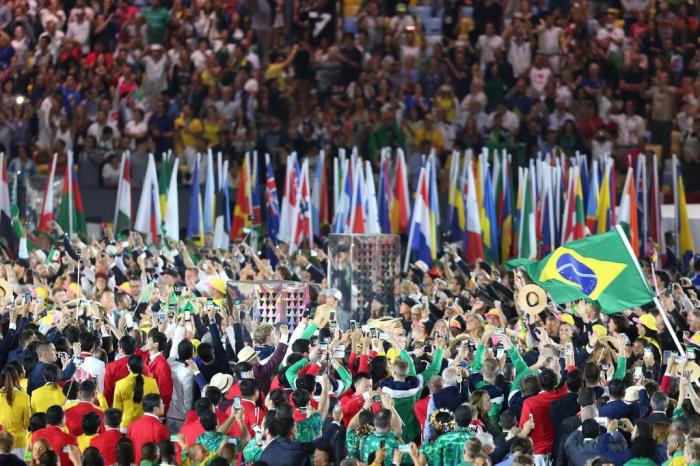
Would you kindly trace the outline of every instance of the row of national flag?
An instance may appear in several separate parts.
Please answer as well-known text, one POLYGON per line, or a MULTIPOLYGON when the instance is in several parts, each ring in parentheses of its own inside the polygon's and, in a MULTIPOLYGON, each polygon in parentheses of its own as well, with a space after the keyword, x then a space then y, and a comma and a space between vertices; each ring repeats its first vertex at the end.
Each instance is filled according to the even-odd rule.
MULTIPOLYGON (((569 242, 622 226, 636 255, 650 255, 653 247, 666 254, 661 215, 660 171, 657 156, 638 155, 635 163, 629 161, 618 207, 614 161, 610 155, 592 162, 589 169, 587 156, 555 157, 550 155, 530 160, 528 166, 516 168, 507 152, 453 153, 443 165, 434 153, 423 156, 416 183, 409 188, 408 168, 403 150, 382 149, 376 178, 372 163, 362 160, 355 149, 348 154, 343 148, 331 161, 322 151, 316 157, 300 159, 294 152, 284 161, 284 184, 280 195, 277 189, 273 162, 267 153, 261 163, 256 152, 245 154, 235 186, 236 197, 233 209, 229 197, 229 161, 211 153, 195 156, 193 180, 205 179, 203 185, 192 183, 185 236, 202 245, 205 234, 212 234, 214 248, 227 248, 230 241, 244 238, 254 229, 263 229, 272 240, 288 243, 292 251, 312 246, 315 239, 328 233, 392 233, 407 235, 409 243, 407 258, 420 259, 429 264, 437 259, 441 240, 459 244, 468 263, 483 260, 496 264, 515 258, 538 259, 569 242), (442 165, 448 178, 446 212, 441 216, 439 180, 442 165)), ((159 165, 151 154, 136 211, 131 198, 131 154, 123 153, 113 223, 116 232, 132 229, 155 241, 157 237, 180 241, 180 227, 177 176, 180 160, 170 153, 162 155, 159 165)), ((38 230, 50 231, 53 219, 69 234, 86 232, 86 219, 71 152, 63 173, 57 173, 57 156, 53 156, 38 216, 38 230), (53 182, 63 175, 61 200, 54 200, 53 182)), ((672 164, 676 241, 670 251, 687 263, 694 250, 679 162, 674 155, 672 164)), ((0 156, 2 175, 0 187, 0 235, 7 239, 6 248, 13 250, 18 243, 13 217, 5 156, 0 156)))

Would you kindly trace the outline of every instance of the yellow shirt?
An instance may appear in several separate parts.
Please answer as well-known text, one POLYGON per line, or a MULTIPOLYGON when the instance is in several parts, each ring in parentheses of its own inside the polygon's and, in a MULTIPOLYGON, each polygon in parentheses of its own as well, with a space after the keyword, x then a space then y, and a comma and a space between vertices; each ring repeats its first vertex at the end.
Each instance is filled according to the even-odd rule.
POLYGON ((219 123, 215 123, 207 122, 205 119, 203 122, 203 133, 204 137, 207 141, 207 145, 209 148, 213 147, 219 143, 219 131, 221 130, 221 126, 219 123))
POLYGON ((77 437, 78 446, 81 453, 83 453, 90 445, 90 441, 98 435, 96 434, 89 435, 85 434, 82 434, 77 437))
POLYGON ((65 402, 65 397, 59 385, 55 389, 51 384, 47 384, 34 390, 31 396, 31 403, 32 413, 41 412, 46 412, 49 407, 56 405, 63 406, 65 402))
POLYGON ((284 68, 283 64, 279 63, 271 63, 268 67, 265 73, 265 80, 276 79, 278 82, 279 92, 286 92, 286 84, 284 74, 284 68))
MULTIPOLYGON (((128 376, 120 380, 116 383, 115 390, 113 407, 122 410, 122 419, 121 428, 128 428, 132 423, 143 415, 142 402, 134 403, 133 398, 136 374, 129 374, 128 376)), ((154 378, 143 375, 144 383, 143 395, 152 394, 159 394, 158 386, 154 378)))
MULTIPOLYGON (((201 120, 197 118, 192 118, 187 124, 184 118, 181 116, 174 121, 175 128, 180 134, 181 140, 185 147, 196 149, 197 147, 197 137, 200 136, 203 130, 201 120)), ((185 148, 178 148, 181 150, 185 148)))
POLYGON ((25 448, 27 444, 27 428, 31 414, 30 407, 30 398, 25 392, 18 390, 14 390, 14 396, 11 406, 7 401, 4 389, 0 389, 0 423, 14 438, 14 448, 25 448))

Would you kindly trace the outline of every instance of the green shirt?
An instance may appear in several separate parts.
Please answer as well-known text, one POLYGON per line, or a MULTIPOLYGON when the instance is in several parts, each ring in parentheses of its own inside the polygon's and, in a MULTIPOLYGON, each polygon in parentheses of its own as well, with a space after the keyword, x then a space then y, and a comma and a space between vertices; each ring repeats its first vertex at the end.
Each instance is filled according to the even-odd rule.
POLYGON ((318 412, 313 412, 308 418, 296 423, 296 440, 303 442, 311 442, 319 437, 323 423, 323 420, 318 412))
POLYGON ((457 427, 455 431, 450 432, 440 435, 433 443, 421 445, 421 452, 427 457, 429 466, 458 466, 463 460, 463 454, 464 446, 468 439, 472 437, 472 434, 462 427, 457 427))
POLYGON ((243 458, 245 462, 254 462, 259 460, 262 454, 263 449, 254 440, 250 440, 246 445, 243 450, 243 458))
POLYGON ((349 429, 346 434, 346 447, 348 452, 347 457, 352 458, 359 459, 359 451, 360 445, 364 440, 366 436, 365 434, 360 434, 354 429, 349 429))
POLYGON ((360 441, 360 460, 365 463, 368 463, 368 459, 370 455, 380 449, 382 441, 384 443, 386 454, 386 458, 383 464, 385 466, 390 466, 392 462, 394 451, 401 443, 400 441, 393 432, 386 433, 376 432, 372 432, 360 441))
POLYGON ((207 431, 200 435, 197 439, 197 443, 202 444, 206 448, 209 453, 213 453, 217 452, 222 443, 229 442, 227 441, 232 440, 238 450, 240 450, 241 444, 240 439, 234 437, 230 437, 224 434, 215 431, 211 432, 207 431))
POLYGON ((170 20, 170 14, 167 8, 163 7, 154 8, 149 6, 141 10, 147 22, 148 26, 147 31, 149 44, 162 44, 164 39, 165 33, 170 20))

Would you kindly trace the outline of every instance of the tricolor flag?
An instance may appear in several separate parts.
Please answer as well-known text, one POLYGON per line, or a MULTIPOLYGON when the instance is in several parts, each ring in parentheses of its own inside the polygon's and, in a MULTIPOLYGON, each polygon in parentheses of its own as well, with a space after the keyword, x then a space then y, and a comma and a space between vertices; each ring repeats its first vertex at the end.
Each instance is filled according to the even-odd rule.
POLYGON ((278 237, 279 240, 289 244, 293 242, 295 232, 294 227, 297 219, 293 217, 297 206, 297 200, 300 172, 299 165, 295 151, 287 157, 286 173, 280 220, 280 227, 278 237))
POLYGON ((153 154, 149 154, 147 169, 142 189, 134 227, 136 231, 147 235, 147 240, 152 243, 156 242, 157 238, 161 233, 160 229, 162 220, 161 215, 157 172, 153 154))
POLYGON ((674 213, 676 229, 676 253, 678 258, 682 260, 684 265, 687 267, 695 251, 688 216, 684 184, 677 157, 673 154, 672 165, 673 163, 674 201, 674 213))
POLYGON ((613 161, 609 160, 605 162, 603 178, 600 189, 599 202, 596 217, 596 230, 597 234, 604 233, 612 228, 612 205, 614 202, 612 198, 610 189, 611 185, 611 171, 613 171, 612 162, 613 161))
POLYGON ((450 166, 448 196, 448 217, 450 236, 452 241, 456 242, 460 241, 464 238, 466 225, 465 212, 464 208, 463 195, 459 182, 460 176, 460 153, 457 151, 453 151, 450 166))
POLYGON ((372 167, 370 161, 365 161, 364 190, 365 194, 364 201, 364 208, 365 230, 366 233, 377 234, 381 233, 378 216, 378 210, 376 194, 374 183, 374 177, 372 167))
POLYGON ((249 228, 252 224, 250 218, 252 214, 252 209, 251 188, 250 183, 251 179, 250 174, 250 154, 246 153, 240 173, 235 206, 230 235, 232 239, 242 239, 245 235, 244 229, 249 228))
POLYGON ((161 162, 158 168, 158 175, 159 195, 161 210, 162 213, 166 212, 168 191, 170 184, 171 175, 173 174, 172 168, 175 159, 173 156, 171 151, 161 154, 161 162))
POLYGON ((176 157, 168 163, 166 167, 170 169, 170 173, 167 177, 168 185, 165 194, 165 209, 161 211, 163 218, 162 234, 166 238, 175 241, 179 241, 179 206, 178 193, 177 178, 179 163, 179 158, 176 157))
POLYGON ((535 259, 537 255, 536 224, 535 213, 533 208, 536 202, 535 198, 535 183, 536 175, 531 168, 523 168, 523 184, 522 203, 519 215, 518 252, 518 258, 535 259))
POLYGON ((492 263, 499 263, 499 256, 500 244, 498 238, 498 229, 496 209, 494 198, 494 190, 491 173, 487 170, 485 172, 483 197, 484 205, 483 209, 485 221, 483 225, 484 251, 487 259, 492 263))
POLYGON ((397 152, 396 170, 394 176, 394 186, 390 212, 391 218, 392 233, 405 233, 409 225, 410 217, 410 204, 408 186, 408 172, 404 156, 403 150, 399 148, 397 152))
POLYGON ((3 152, 0 156, 0 168, 1 172, 0 181, 0 241, 4 243, 7 249, 9 257, 17 257, 19 246, 19 240, 12 224, 12 212, 10 200, 6 157, 3 152))
POLYGON ((585 217, 583 205, 582 178, 581 179, 579 166, 572 166, 569 172, 569 176, 565 208, 563 220, 561 244, 565 244, 571 241, 579 239, 585 236, 585 217))
POLYGON ((473 264, 484 257, 480 211, 478 204, 473 162, 468 154, 464 164, 464 172, 463 179, 466 179, 466 207, 465 211, 466 223, 466 228, 464 254, 467 263, 473 264))
POLYGON ((216 249, 228 249, 230 240, 229 236, 230 222, 227 226, 227 213, 229 210, 228 185, 228 172, 229 160, 222 161, 220 152, 217 156, 218 187, 215 204, 215 219, 214 224, 213 247, 216 249))
POLYGON ((199 179, 201 155, 197 153, 195 162, 195 166, 192 181, 190 207, 187 232, 187 238, 193 238, 197 244, 202 245, 204 240, 204 231, 202 215, 202 204, 200 190, 199 179))
POLYGON ((379 187, 378 200, 378 220, 380 227, 382 233, 387 234, 391 233, 390 208, 390 200, 391 192, 390 190, 389 159, 387 151, 383 150, 382 153, 380 165, 379 187))
POLYGON ((297 196, 298 202, 295 211, 296 222, 294 224, 294 235, 293 240, 290 244, 290 254, 302 247, 304 241, 307 241, 309 247, 313 247, 313 229, 311 213, 311 199, 309 173, 309 163, 307 158, 302 165, 297 196))
MULTIPOLYGON (((42 199, 42 206, 38 226, 38 230, 49 232, 52 230, 49 225, 53 219, 54 205, 54 187, 53 189, 57 159, 57 154, 54 152, 50 171, 46 183, 42 199)), ((115 212, 115 226, 117 217, 115 212)), ((121 184, 121 178, 120 180, 120 186, 121 184)))
POLYGON ((73 161, 73 153, 69 150, 65 174, 63 182, 63 189, 61 202, 59 208, 57 220, 62 229, 71 236, 75 233, 81 233, 86 234, 86 223, 84 210, 77 177, 73 161))
POLYGON ((365 233, 364 196, 364 182, 362 168, 362 162, 357 158, 357 165, 353 171, 353 191, 350 213, 350 223, 351 233, 355 233, 360 234, 365 233))
POLYGON ((639 237, 638 218, 637 199, 635 187, 635 180, 634 169, 630 166, 628 171, 623 190, 620 208, 619 223, 627 235, 635 255, 639 255, 639 237))
POLYGON ((329 220, 328 213, 328 193, 327 174, 324 151, 321 150, 317 157, 316 172, 312 192, 312 205, 314 235, 320 235, 320 229, 322 225, 328 225, 329 220))
POLYGON ((265 154, 266 172, 266 187, 265 192, 266 216, 268 235, 277 243, 280 224, 280 209, 277 189, 273 171, 269 154, 265 154))
POLYGON ((586 224, 588 231, 592 234, 596 232, 596 224, 599 199, 599 188, 598 165, 598 161, 595 159, 592 163, 592 168, 590 172, 590 181, 588 189, 588 196, 586 199, 586 224))
POLYGON ((433 236, 433 232, 431 228, 429 188, 429 168, 423 167, 420 172, 409 232, 409 240, 404 267, 404 271, 408 269, 409 258, 412 256, 415 261, 420 260, 431 266, 434 255, 431 246, 431 239, 433 236))
POLYGON ((206 169, 204 193, 203 206, 203 224, 205 233, 212 233, 214 228, 215 216, 216 188, 215 184, 214 169, 213 155, 211 150, 208 150, 206 157, 206 169))
POLYGON ((499 223, 501 226, 501 258, 504 262, 512 256, 513 238, 513 202, 510 155, 504 152, 500 178, 501 188, 499 191, 498 206, 499 223))

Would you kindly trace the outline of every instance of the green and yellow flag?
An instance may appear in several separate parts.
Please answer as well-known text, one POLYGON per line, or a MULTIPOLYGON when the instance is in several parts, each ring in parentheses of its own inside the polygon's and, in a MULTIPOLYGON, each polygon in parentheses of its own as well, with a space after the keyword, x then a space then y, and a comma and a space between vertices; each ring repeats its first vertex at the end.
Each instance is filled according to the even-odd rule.
POLYGON ((605 313, 611 314, 652 302, 654 295, 642 271, 622 228, 618 226, 608 232, 588 237, 568 243, 556 249, 542 260, 538 261, 523 259, 510 260, 506 265, 510 269, 523 266, 532 281, 546 290, 554 301, 559 304, 583 299, 590 301, 597 302, 605 313))

